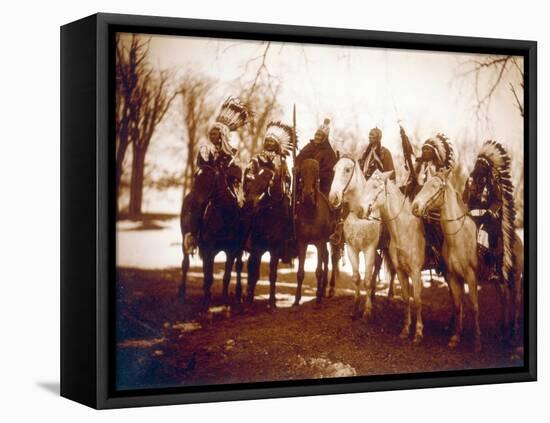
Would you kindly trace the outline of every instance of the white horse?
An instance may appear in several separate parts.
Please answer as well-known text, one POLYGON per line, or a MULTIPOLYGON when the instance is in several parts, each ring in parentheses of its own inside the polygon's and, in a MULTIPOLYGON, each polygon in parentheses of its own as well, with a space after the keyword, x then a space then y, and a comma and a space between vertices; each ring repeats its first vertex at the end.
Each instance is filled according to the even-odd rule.
POLYGON ((366 218, 379 211, 382 220, 390 233, 390 243, 389 248, 390 256, 397 273, 402 289, 402 295, 405 302, 405 321, 400 335, 403 339, 408 338, 412 321, 411 314, 409 276, 412 280, 413 296, 416 313, 416 326, 414 338, 414 343, 418 343, 422 340, 423 334, 422 307, 421 297, 422 287, 421 272, 424 265, 426 243, 422 221, 412 213, 410 201, 390 178, 394 171, 381 173, 377 170, 362 187, 363 194, 359 199, 359 205, 366 213, 366 218))
POLYGON ((350 212, 345 221, 343 229, 347 247, 347 252, 353 272, 353 279, 355 283, 355 303, 352 317, 359 317, 362 313, 360 306, 361 301, 360 290, 363 281, 367 292, 364 311, 367 318, 372 314, 372 300, 374 295, 376 276, 373 272, 377 248, 381 232, 381 224, 379 220, 360 219, 358 215, 362 214, 359 200, 365 193, 364 188, 366 181, 357 162, 350 158, 344 157, 337 162, 334 168, 335 173, 329 195, 329 200, 334 207, 339 207, 344 203, 348 203, 350 212), (360 253, 363 253, 365 265, 364 280, 361 281, 359 269, 360 253))

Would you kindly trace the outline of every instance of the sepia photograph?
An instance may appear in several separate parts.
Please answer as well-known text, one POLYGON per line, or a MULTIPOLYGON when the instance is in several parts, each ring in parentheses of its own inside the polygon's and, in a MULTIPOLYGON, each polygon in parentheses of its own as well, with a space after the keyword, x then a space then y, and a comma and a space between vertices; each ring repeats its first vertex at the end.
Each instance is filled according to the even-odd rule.
POLYGON ((521 56, 118 32, 114 38, 114 158, 116 214, 115 345, 115 388, 119 391, 200 386, 516 368, 525 366, 524 283, 524 60, 521 56))

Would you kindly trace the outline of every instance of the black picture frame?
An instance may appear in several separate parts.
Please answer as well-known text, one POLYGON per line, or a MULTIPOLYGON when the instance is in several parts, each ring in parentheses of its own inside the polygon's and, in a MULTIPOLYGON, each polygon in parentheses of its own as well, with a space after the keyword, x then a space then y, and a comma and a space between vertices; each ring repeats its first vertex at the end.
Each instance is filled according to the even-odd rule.
POLYGON ((110 14, 99 13, 61 27, 61 395, 94 408, 111 408, 360 392, 513 382, 534 381, 537 377, 537 323, 536 319, 537 277, 536 255, 537 237, 537 145, 537 44, 533 41, 525 41, 296 26, 110 14), (115 199, 112 181, 114 169, 114 123, 110 115, 114 105, 113 80, 113 55, 114 35, 117 31, 230 38, 441 51, 521 55, 525 60, 524 120, 525 211, 525 354, 523 367, 328 379, 318 380, 272 382, 115 392, 113 383, 114 363, 113 297, 115 276, 115 199))

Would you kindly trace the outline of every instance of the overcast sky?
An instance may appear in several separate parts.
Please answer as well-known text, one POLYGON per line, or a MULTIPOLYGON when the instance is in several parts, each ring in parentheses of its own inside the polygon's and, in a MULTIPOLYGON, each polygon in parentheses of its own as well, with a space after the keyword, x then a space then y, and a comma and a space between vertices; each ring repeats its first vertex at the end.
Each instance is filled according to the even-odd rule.
MULTIPOLYGON (((517 72, 505 73, 501 84, 494 94, 489 113, 489 125, 476 118, 474 107, 475 102, 474 77, 457 78, 461 64, 478 55, 404 50, 286 43, 271 42, 265 64, 271 75, 281 82, 279 101, 283 108, 283 115, 272 117, 291 123, 293 103, 297 109, 297 127, 302 146, 307 142, 324 118, 329 116, 333 134, 350 129, 363 135, 359 140, 342 140, 367 146, 369 128, 377 126, 383 130, 383 144, 396 151, 401 149, 397 121, 400 120, 415 142, 422 141, 438 132, 446 133, 455 144, 467 142, 480 146, 486 139, 495 139, 508 146, 515 159, 522 159, 523 121, 515 105, 509 85, 513 83, 517 88, 519 81, 517 72)), ((153 36, 150 46, 150 61, 161 69, 173 69, 177 79, 189 70, 200 72, 220 81, 219 90, 215 94, 221 101, 229 95, 238 95, 228 88, 237 80, 252 81, 261 61, 266 44, 250 41, 174 36, 153 36)), ((185 154, 183 140, 184 132, 179 124, 179 102, 174 102, 172 109, 155 134, 148 159, 153 168, 183 166, 185 154)), ((493 80, 482 78, 478 81, 480 92, 485 93, 493 80)))

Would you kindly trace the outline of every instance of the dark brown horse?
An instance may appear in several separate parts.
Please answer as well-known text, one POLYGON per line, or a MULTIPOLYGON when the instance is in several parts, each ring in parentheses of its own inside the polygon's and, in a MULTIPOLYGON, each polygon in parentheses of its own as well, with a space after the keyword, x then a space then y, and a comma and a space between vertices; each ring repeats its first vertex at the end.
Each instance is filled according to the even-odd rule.
POLYGON ((276 284, 278 263, 284 252, 290 238, 292 225, 291 221, 289 200, 284 191, 282 176, 278 170, 262 169, 246 187, 244 213, 247 217, 248 225, 246 232, 250 234, 247 248, 250 253, 247 265, 248 270, 247 301, 250 305, 254 299, 255 286, 260 276, 261 257, 266 252, 270 252, 269 278, 270 284, 269 307, 276 307, 276 284))
MULTIPOLYGON (((180 220, 182 237, 191 230, 192 226, 200 228, 197 241, 200 256, 202 260, 204 281, 203 286, 204 293, 203 306, 208 307, 211 297, 210 289, 213 282, 213 269, 215 256, 222 251, 227 255, 223 280, 223 302, 228 304, 229 296, 229 286, 233 265, 235 264, 237 273, 236 300, 240 302, 242 291, 241 282, 242 260, 242 253, 244 241, 244 222, 241 205, 235 190, 228 185, 226 177, 215 168, 208 166, 203 166, 195 178, 193 191, 184 198, 180 220), (205 210, 202 214, 198 210, 205 210)), ((183 244, 182 276, 178 295, 185 300, 187 275, 189 268, 189 255, 183 244)))
MULTIPOLYGON (((297 288, 294 305, 299 305, 301 297, 301 290, 305 274, 304 267, 307 245, 314 245, 317 250, 317 266, 316 271, 317 285, 316 300, 319 304, 326 293, 328 278, 328 266, 329 252, 327 246, 331 233, 333 233, 335 224, 328 198, 320 191, 319 163, 313 159, 305 159, 298 170, 297 176, 300 182, 301 190, 300 200, 298 204, 296 216, 296 238, 298 246, 298 255, 299 263, 297 275, 297 288)), ((332 266, 331 287, 331 293, 334 293, 335 276, 338 262, 337 249, 331 247, 331 262, 332 266)))

